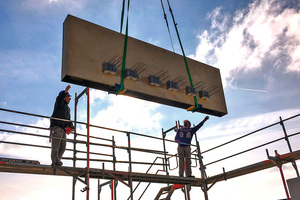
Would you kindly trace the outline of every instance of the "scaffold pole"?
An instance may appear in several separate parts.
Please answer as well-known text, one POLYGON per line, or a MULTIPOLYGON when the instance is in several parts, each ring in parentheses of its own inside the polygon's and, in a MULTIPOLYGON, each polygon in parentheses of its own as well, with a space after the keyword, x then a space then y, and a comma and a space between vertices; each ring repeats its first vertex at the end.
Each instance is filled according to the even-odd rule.
MULTIPOLYGON (((203 156, 201 155, 201 151, 199 142, 197 138, 197 134, 195 132, 195 138, 197 147, 197 151, 198 151, 197 155, 199 159, 199 163, 200 167, 201 177, 202 179, 206 180, 207 177, 204 164, 203 163, 203 159, 202 161, 203 156)), ((208 200, 208 190, 207 183, 208 182, 204 181, 201 188, 204 194, 205 200, 208 200)))
POLYGON ((131 155, 131 145, 130 134, 128 131, 127 135, 128 139, 128 148, 129 164, 129 176, 128 180, 130 189, 130 196, 131 200, 133 200, 133 196, 132 181, 132 170, 131 155))
POLYGON ((283 172, 282 167, 282 163, 281 161, 278 153, 276 149, 275 151, 276 157, 278 160, 278 165, 277 167, 279 168, 281 176, 285 191, 287 198, 287 200, 290 200, 290 198, 286 183, 283 172))
MULTIPOLYGON (((115 143, 114 136, 112 136, 112 149, 113 153, 112 151, 113 159, 113 171, 116 171, 116 162, 115 147, 116 146, 115 143)), ((112 181, 112 190, 115 191, 111 194, 114 196, 114 199, 111 200, 115 200, 117 199, 116 192, 116 181, 118 180, 114 179, 112 181)))
POLYGON ((89 193, 90 187, 89 187, 90 165, 90 143, 89 145, 90 139, 90 125, 89 127, 90 123, 90 99, 89 88, 87 88, 87 94, 86 92, 87 96, 87 170, 86 175, 87 191, 86 189, 87 194, 86 199, 89 200, 89 193))
MULTIPOLYGON (((76 141, 77 133, 76 129, 77 127, 77 122, 76 124, 77 118, 77 110, 78 98, 77 93, 75 93, 75 97, 74 114, 74 141, 76 141)), ((73 155, 73 168, 77 167, 76 166, 76 142, 74 142, 73 145, 73 150, 74 148, 73 155)), ((75 192, 76 178, 73 177, 72 192, 72 200, 75 200, 75 192)))
MULTIPOLYGON (((282 127, 285 137, 285 139, 286 141, 290 152, 293 152, 292 149, 289 139, 289 136, 288 138, 287 132, 285 128, 284 122, 281 117, 280 115, 279 119, 280 117, 280 124, 282 127)), ((298 178, 299 176, 299 172, 295 161, 292 161, 292 165, 294 168, 296 172, 298 178)))

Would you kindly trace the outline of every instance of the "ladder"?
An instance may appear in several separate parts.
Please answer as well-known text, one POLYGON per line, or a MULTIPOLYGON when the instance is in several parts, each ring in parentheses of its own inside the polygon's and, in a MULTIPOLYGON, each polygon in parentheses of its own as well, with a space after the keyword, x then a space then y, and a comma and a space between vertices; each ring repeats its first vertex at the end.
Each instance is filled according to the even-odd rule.
POLYGON ((175 190, 181 188, 185 187, 183 186, 185 185, 175 184, 173 185, 161 188, 154 200, 170 200, 170 198, 172 195, 174 191, 175 190), (164 195, 167 194, 167 196, 165 198, 159 199, 161 196, 162 195, 164 195))

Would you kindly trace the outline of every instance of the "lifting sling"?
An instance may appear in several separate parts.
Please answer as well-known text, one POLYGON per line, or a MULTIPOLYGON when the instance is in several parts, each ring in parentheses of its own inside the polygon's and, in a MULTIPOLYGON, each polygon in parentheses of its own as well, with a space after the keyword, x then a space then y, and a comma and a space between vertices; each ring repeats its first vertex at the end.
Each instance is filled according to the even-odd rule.
MULTIPOLYGON (((180 45, 184 59, 185 64, 191 87, 194 87, 193 83, 189 69, 186 57, 184 51, 179 34, 177 27, 177 23, 175 21, 173 13, 170 5, 169 0, 167 0, 169 8, 169 10, 171 14, 175 28, 180 45)), ((193 112, 200 108, 201 108, 201 104, 200 106, 197 101, 197 97, 195 95, 194 98, 195 105, 190 107, 186 110, 191 111, 193 112)))
MULTIPOLYGON (((126 60, 127 50, 128 32, 128 22, 129 10, 130 0, 128 0, 127 11, 126 27, 125 34, 124 46, 123 53, 122 67, 121 72, 121 83, 119 84, 115 84, 115 87, 112 89, 114 90, 116 95, 120 94, 120 95, 124 93, 126 90, 124 87, 124 80, 125 72, 126 60)), ((123 23, 124 16, 125 0, 123 0, 122 10, 121 17, 120 33, 122 33, 123 23)))
MULTIPOLYGON (((116 95, 121 94, 123 94, 126 90, 124 87, 124 78, 125 74, 126 58, 127 52, 128 32, 128 22, 129 10, 130 0, 128 0, 127 11, 126 27, 123 54, 123 58, 121 74, 121 82, 119 86, 119 84, 115 84, 115 88, 112 90, 114 90, 116 95)), ((175 21, 173 13, 170 5, 169 0, 167 0, 169 8, 173 21, 177 35, 180 45, 184 59, 185 64, 190 83, 190 85, 193 89, 194 86, 193 83, 189 69, 186 57, 184 51, 179 34, 177 27, 177 23, 175 21)), ((197 98, 195 95, 194 98, 195 105, 187 109, 188 111, 192 111, 193 112, 202 107, 198 103, 197 98)), ((122 32, 124 15, 125 1, 126 0, 123 0, 122 10, 121 17, 120 33, 122 32)), ((170 33, 168 24, 166 16, 163 5, 162 0, 161 1, 161 3, 164 14, 164 18, 165 18, 170 37, 171 38, 171 34, 170 33)), ((172 47, 174 52, 176 52, 174 50, 173 43, 172 43, 172 47)), ((172 41, 172 39, 171 39, 171 43, 172 41)))

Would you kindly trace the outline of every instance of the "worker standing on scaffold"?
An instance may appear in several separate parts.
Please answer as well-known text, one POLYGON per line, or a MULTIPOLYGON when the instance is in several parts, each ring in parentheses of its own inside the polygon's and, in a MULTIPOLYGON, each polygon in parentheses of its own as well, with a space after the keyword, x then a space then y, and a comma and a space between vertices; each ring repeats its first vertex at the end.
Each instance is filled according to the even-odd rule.
POLYGON ((53 113, 51 117, 55 118, 64 119, 65 119, 63 122, 63 120, 50 119, 50 142, 52 137, 55 137, 52 139, 51 158, 52 162, 51 166, 54 167, 58 166, 62 166, 63 163, 62 163, 61 159, 66 148, 66 134, 69 134, 74 128, 73 123, 70 121, 64 121, 66 120, 71 120, 70 119, 70 109, 68 105, 71 99, 71 96, 68 91, 71 87, 72 86, 68 85, 65 90, 61 91, 57 97, 56 100, 54 107, 53 113), (60 138, 62 139, 57 139, 60 138), (63 139, 65 140, 60 140, 63 139))
POLYGON ((209 118, 209 116, 206 116, 198 125, 192 128, 191 129, 191 124, 189 120, 183 120, 184 126, 179 128, 175 137, 175 140, 178 144, 179 167, 179 176, 183 177, 184 171, 184 165, 185 163, 186 171, 186 177, 193 177, 191 172, 191 147, 190 149, 191 141, 193 136, 203 125, 209 118))

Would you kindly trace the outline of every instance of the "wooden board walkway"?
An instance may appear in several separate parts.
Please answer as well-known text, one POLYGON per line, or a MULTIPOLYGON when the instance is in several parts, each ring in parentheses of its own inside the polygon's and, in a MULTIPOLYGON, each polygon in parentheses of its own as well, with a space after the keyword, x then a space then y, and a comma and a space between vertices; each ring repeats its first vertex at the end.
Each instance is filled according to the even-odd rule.
MULTIPOLYGON (((17 173, 27 174, 48 175, 70 176, 72 175, 76 177, 85 177, 86 172, 86 168, 78 168, 68 167, 64 166, 56 168, 55 175, 53 169, 50 165, 41 165, 18 163, 14 164, 10 164, 0 163, 0 172, 17 173)), ((161 175, 138 173, 131 173, 132 181, 139 182, 165 183, 176 184, 190 184, 193 186, 198 186, 202 179, 196 178, 189 178, 174 176, 161 175)), ((120 180, 127 181, 129 180, 130 174, 129 172, 117 171, 98 169, 90 168, 90 178, 101 179, 112 179, 116 178, 120 180)))
MULTIPOLYGON (((130 174, 129 172, 106 170, 102 169, 98 169, 90 168, 90 178, 101 179, 112 179, 116 178, 120 180, 127 181, 130 179, 130 175, 133 182, 145 182, 158 183, 181 184, 188 184, 192 186, 201 186, 204 180, 199 178, 190 178, 174 176, 160 175, 153 174, 135 173, 130 174)), ((55 173, 50 165, 43 165, 28 163, 22 163, 0 162, 0 172, 29 174, 46 175, 70 176, 81 177, 85 177, 86 172, 86 168, 76 168, 64 166, 56 168, 55 173)), ((207 184, 213 184, 220 181, 229 179, 255 172, 269 168, 276 167, 276 160, 266 160, 261 162, 260 162, 244 167, 207 178, 206 180, 207 184)), ((280 160, 283 164, 294 161, 300 159, 300 150, 294 152, 285 154, 279 156, 280 160)))

